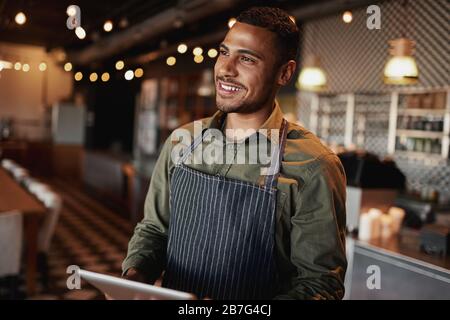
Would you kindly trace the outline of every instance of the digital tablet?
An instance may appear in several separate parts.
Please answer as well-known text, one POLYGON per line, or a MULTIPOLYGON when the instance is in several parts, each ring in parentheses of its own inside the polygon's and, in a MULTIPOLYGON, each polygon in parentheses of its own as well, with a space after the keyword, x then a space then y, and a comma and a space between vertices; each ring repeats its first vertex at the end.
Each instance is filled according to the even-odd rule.
POLYGON ((118 300, 192 300, 196 299, 195 295, 185 292, 155 286, 108 275, 98 273, 84 270, 79 270, 78 273, 80 277, 88 282, 113 299, 118 300))

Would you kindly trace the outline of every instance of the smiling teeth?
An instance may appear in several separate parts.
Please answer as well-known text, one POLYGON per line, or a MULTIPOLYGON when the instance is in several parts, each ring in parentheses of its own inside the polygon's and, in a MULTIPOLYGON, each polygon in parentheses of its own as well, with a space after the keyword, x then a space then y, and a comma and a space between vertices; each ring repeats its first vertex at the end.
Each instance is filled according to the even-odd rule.
POLYGON ((221 84, 221 86, 224 90, 231 91, 239 91, 240 89, 241 88, 230 86, 226 86, 228 85, 221 84))

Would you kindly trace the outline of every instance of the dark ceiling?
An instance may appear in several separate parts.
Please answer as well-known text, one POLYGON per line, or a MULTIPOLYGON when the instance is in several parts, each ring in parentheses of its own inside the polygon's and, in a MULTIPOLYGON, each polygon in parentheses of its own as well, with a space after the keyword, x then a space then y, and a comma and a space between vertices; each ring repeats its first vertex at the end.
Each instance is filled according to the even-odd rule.
MULTIPOLYGON (((102 50, 103 43, 113 42, 129 29, 138 26, 150 18, 174 8, 190 7, 191 12, 209 4, 208 0, 74 0, 70 1, 64 0, 0 0, 0 41, 28 44, 43 46, 50 50, 54 48, 62 48, 70 54, 86 53, 90 49, 102 50), (66 26, 66 8, 72 4, 77 4, 81 9, 81 23, 87 34, 86 39, 82 40, 78 39, 73 30, 69 30, 66 26), (21 11, 27 15, 27 22, 23 25, 16 24, 14 20, 15 15, 21 11), (107 34, 103 29, 103 23, 110 18, 114 23, 114 30, 107 34), (119 27, 119 21, 126 19, 128 23, 126 27, 119 27)), ((89 63, 107 63, 120 54, 121 57, 135 57, 168 45, 173 44, 188 38, 199 37, 204 34, 217 30, 223 30, 226 26, 228 19, 247 7, 255 5, 267 5, 280 7, 288 11, 312 5, 320 6, 320 3, 336 2, 339 0, 251 0, 243 1, 222 0, 231 4, 224 10, 220 10, 188 23, 183 23, 151 37, 123 48, 123 50, 115 50, 113 54, 98 55, 94 58, 86 58, 89 63)))
POLYGON ((59 47, 70 49, 79 49, 92 43, 96 37, 100 38, 116 32, 120 32, 121 28, 116 25, 122 19, 128 20, 128 27, 177 4, 177 0, 130 0, 126 1, 120 0, 49 0, 0 0, 0 40, 9 42, 22 43, 44 46, 48 48, 59 47), (78 5, 81 10, 81 23, 89 36, 83 40, 78 39, 73 32, 66 27, 67 14, 65 9, 72 4, 78 5), (20 10, 27 15, 27 23, 21 26, 15 23, 14 17, 20 10), (103 22, 109 19, 113 20, 115 27, 112 32, 106 33, 103 29, 103 22))

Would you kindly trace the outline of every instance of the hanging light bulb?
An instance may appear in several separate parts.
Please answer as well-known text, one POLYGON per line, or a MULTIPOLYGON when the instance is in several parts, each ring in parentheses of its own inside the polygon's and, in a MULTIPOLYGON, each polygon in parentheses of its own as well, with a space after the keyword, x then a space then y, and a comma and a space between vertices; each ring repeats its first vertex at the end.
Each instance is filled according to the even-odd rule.
POLYGON ((412 40, 405 38, 400 38, 389 41, 390 47, 390 57, 387 62, 384 69, 384 82, 388 84, 407 85, 416 83, 418 79, 418 68, 414 57, 412 56, 415 44, 412 40))
POLYGON ((22 66, 23 65, 19 62, 16 62, 14 65, 14 69, 18 71, 21 70, 22 66))
POLYGON ((318 57, 314 55, 312 55, 306 58, 304 67, 301 71, 297 83, 297 88, 304 89, 310 91, 320 91, 325 87, 326 83, 326 77, 325 73, 320 66, 320 61, 318 57))

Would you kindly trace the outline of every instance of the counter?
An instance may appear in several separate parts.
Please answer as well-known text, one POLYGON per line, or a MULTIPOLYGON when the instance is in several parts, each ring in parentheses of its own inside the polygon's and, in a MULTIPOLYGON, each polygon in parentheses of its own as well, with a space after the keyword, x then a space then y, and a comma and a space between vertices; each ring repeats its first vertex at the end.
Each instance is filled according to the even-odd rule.
POLYGON ((349 263, 346 278, 346 292, 345 299, 450 299, 450 256, 441 257, 430 255, 420 251, 419 231, 408 229, 404 229, 398 237, 394 237, 388 240, 364 241, 357 240, 351 237, 347 238, 347 254, 349 263), (374 283, 377 271, 379 271, 379 288, 372 288, 374 283))

